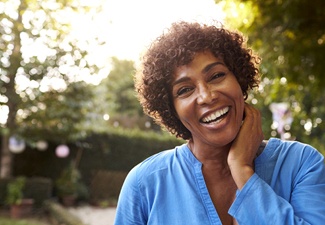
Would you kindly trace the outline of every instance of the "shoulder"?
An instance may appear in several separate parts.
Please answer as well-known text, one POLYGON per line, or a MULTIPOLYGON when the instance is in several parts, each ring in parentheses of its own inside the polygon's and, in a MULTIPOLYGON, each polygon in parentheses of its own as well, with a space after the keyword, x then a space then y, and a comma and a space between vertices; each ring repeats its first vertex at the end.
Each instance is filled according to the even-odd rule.
POLYGON ((314 177, 311 179, 320 179, 324 180, 325 171, 324 156, 318 151, 310 145, 296 141, 286 141, 274 138, 271 138, 268 142, 263 152, 255 159, 255 167, 258 175, 269 184, 280 181, 284 184, 288 183, 296 184, 306 177, 314 177), (319 177, 323 175, 323 179, 319 177))
POLYGON ((139 182, 144 182, 142 181, 153 177, 153 175, 159 176, 165 172, 163 171, 168 171, 173 165, 175 161, 179 161, 178 153, 183 150, 184 150, 185 145, 181 145, 176 147, 175 148, 162 151, 151 156, 141 162, 132 169, 127 176, 128 181, 129 180, 134 180, 131 182, 135 182, 136 179, 138 183, 139 182))
POLYGON ((297 141, 289 141, 281 140, 276 138, 272 138, 268 141, 268 145, 270 145, 270 147, 278 151, 285 153, 290 153, 295 154, 299 153, 300 154, 316 154, 316 155, 320 154, 315 148, 308 144, 297 141))
POLYGON ((275 138, 271 138, 268 142, 262 154, 265 158, 269 159, 273 159, 289 161, 294 161, 296 165, 298 162, 302 163, 308 161, 322 161, 324 160, 324 156, 316 149, 308 144, 303 143, 298 141, 286 141, 275 138))

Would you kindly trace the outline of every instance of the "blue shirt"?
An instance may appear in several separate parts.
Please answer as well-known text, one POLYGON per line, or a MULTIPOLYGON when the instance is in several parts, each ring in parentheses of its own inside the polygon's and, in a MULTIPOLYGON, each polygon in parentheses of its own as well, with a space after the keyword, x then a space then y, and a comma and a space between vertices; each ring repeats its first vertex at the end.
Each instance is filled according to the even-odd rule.
MULTIPOLYGON (((308 224, 319 225, 325 224, 325 172, 324 157, 316 150, 310 146, 297 142, 285 142, 274 138, 269 141, 261 155, 255 161, 255 172, 242 189, 236 191, 236 197, 228 212, 232 216, 237 220, 240 225, 261 225, 265 224, 276 225, 308 224)), ((121 190, 116 213, 115 225, 222 225, 210 196, 202 172, 202 163, 196 159, 188 147, 184 144, 171 150, 164 151, 150 157, 131 170, 126 179, 121 190)))

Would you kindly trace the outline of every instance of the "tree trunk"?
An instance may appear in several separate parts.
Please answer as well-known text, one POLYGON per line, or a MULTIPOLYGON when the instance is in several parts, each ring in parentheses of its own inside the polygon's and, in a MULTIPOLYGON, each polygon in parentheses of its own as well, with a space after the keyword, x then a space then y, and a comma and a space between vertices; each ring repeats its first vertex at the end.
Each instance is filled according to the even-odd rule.
POLYGON ((9 110, 8 117, 5 128, 7 131, 3 132, 2 141, 1 152, 0 177, 5 178, 10 177, 12 172, 11 170, 12 166, 12 155, 9 149, 9 137, 15 132, 16 124, 16 117, 18 106, 21 101, 20 97, 16 91, 16 85, 15 80, 17 72, 21 65, 22 58, 21 47, 21 40, 20 35, 24 26, 22 22, 22 15, 24 11, 27 7, 26 1, 21 1, 18 10, 18 17, 16 21, 14 21, 14 25, 12 29, 13 37, 14 36, 12 53, 9 58, 10 66, 8 69, 8 74, 9 82, 2 85, 6 90, 5 94, 8 99, 7 105, 9 110))
POLYGON ((9 150, 9 137, 7 134, 3 134, 2 138, 1 155, 0 174, 0 178, 9 178, 12 174, 12 155, 10 151, 9 150))

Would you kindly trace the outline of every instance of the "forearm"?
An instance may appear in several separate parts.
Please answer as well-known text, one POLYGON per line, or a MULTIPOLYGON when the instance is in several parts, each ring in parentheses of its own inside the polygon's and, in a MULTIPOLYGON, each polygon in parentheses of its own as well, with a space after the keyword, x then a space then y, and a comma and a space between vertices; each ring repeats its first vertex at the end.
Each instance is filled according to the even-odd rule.
MULTIPOLYGON (((306 208, 302 209, 306 212, 302 212, 298 215, 295 211, 298 206, 294 207, 289 199, 285 199, 280 196, 266 183, 258 177, 255 173, 246 183, 244 187, 239 191, 237 193, 236 198, 228 213, 231 215, 237 220, 239 224, 277 224, 296 225, 321 224, 321 221, 325 221, 324 208, 321 204, 312 204, 306 208)), ((318 201, 316 196, 308 195, 312 198, 308 201, 318 201)), ((321 190, 314 189, 315 194, 321 190)), ((304 201, 302 198, 298 201, 304 201)))

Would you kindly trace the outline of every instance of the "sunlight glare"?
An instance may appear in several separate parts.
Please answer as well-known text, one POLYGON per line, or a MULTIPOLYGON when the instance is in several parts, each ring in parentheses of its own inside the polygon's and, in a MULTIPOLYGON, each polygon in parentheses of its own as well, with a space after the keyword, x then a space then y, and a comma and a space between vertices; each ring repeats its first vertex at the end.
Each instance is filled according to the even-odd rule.
POLYGON ((110 73, 110 57, 116 57, 120 59, 131 60, 136 62, 147 45, 157 36, 161 34, 164 28, 168 27, 171 23, 179 20, 196 21, 202 22, 221 21, 224 17, 222 10, 213 0, 167 0, 163 1, 151 0, 140 0, 136 1, 130 0, 96 0, 84 3, 95 7, 88 14, 70 14, 69 19, 72 27, 71 38, 77 40, 78 47, 88 52, 86 59, 89 64, 97 65, 102 70, 97 74, 78 73, 79 78, 89 83, 97 84, 110 73), (102 11, 97 12, 95 8, 102 4, 102 11), (97 44, 102 42, 102 45, 97 44))
POLYGON ((4 105, 0 105, 0 124, 6 124, 8 118, 9 110, 8 106, 4 105))
POLYGON ((224 16, 221 9, 216 4, 213 0, 167 0, 163 1, 141 0, 136 1, 130 0, 121 0, 119 1, 107 0, 104 6, 104 12, 98 17, 99 21, 103 27, 103 31, 106 36, 107 45, 106 46, 107 50, 111 56, 116 56, 123 59, 138 60, 139 56, 146 46, 155 38, 162 33, 163 29, 167 27, 173 22, 180 20, 204 22, 210 22, 213 20, 221 21, 224 16))

